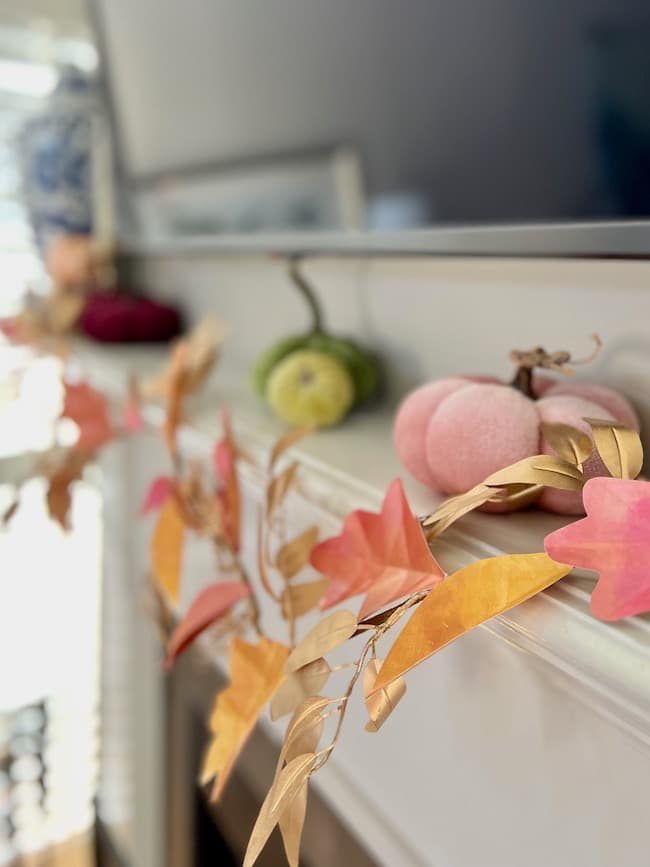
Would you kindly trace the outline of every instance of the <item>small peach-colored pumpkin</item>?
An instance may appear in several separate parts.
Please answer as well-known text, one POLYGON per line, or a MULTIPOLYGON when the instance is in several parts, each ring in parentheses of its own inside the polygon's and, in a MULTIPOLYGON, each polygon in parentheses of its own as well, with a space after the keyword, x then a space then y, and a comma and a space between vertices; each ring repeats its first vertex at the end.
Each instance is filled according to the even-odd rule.
MULTIPOLYGON (((638 430, 639 424, 635 411, 623 396, 609 388, 585 382, 558 382, 546 376, 537 376, 531 380, 532 397, 496 379, 458 376, 441 379, 421 386, 406 396, 397 412, 394 428, 395 444, 402 463, 415 478, 429 487, 450 495, 465 492, 491 474, 519 460, 541 453, 555 454, 540 431, 540 422, 565 423, 590 434, 590 427, 583 419, 587 417, 618 421, 638 430)), ((564 514, 582 514, 582 494, 545 489, 538 503, 543 509, 564 514)), ((586 476, 608 474, 596 456, 592 456, 584 467, 586 476)))

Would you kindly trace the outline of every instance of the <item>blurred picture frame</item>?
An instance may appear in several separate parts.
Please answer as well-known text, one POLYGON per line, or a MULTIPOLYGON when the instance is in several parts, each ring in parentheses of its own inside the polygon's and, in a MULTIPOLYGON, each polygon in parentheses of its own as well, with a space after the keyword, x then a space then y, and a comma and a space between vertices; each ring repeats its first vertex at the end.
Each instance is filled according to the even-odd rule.
POLYGON ((148 178, 137 183, 132 199, 140 237, 150 243, 192 238, 300 231, 351 230, 363 228, 365 205, 361 157, 355 148, 344 146, 313 152, 301 152, 228 165, 199 168, 148 178))

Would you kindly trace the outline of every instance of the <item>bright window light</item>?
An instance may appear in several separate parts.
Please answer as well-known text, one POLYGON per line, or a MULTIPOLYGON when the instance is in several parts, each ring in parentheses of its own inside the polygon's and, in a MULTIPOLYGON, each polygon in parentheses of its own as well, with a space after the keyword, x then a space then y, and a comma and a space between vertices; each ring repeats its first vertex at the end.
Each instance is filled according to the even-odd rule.
POLYGON ((53 91, 58 81, 57 71, 54 67, 44 64, 14 60, 0 59, 0 90, 35 97, 45 97, 53 91))

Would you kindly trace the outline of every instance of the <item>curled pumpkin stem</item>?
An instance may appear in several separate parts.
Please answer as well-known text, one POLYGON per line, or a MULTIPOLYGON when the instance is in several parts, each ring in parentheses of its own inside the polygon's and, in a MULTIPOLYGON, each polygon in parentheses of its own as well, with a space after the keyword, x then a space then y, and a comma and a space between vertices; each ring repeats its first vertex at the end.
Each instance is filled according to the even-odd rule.
POLYGON ((540 346, 527 351, 513 350, 510 354, 510 359, 518 366, 514 377, 510 384, 529 398, 533 399, 537 397, 533 387, 533 371, 538 368, 553 370, 570 377, 575 372, 572 368, 593 362, 600 353, 602 342, 598 334, 593 334, 594 348, 589 355, 581 359, 574 359, 568 351, 557 351, 550 353, 540 346))

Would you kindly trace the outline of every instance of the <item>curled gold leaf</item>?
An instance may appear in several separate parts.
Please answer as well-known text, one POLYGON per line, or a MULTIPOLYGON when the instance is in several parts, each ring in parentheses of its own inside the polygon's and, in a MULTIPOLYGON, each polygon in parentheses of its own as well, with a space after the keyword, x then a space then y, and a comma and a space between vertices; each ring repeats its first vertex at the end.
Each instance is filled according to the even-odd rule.
POLYGON ((500 487, 512 484, 521 484, 542 485, 563 490, 577 491, 582 489, 585 480, 582 472, 574 464, 562 459, 547 455, 536 455, 522 460, 490 475, 484 481, 485 486, 500 487))
POLYGON ((426 531, 427 538, 431 539, 440 534, 464 515, 482 505, 495 495, 494 489, 484 484, 480 484, 464 493, 448 498, 434 512, 423 519, 422 524, 426 531))
POLYGON ((290 585, 286 587, 282 595, 282 613, 285 618, 297 618, 312 610, 317 606, 327 587, 327 579, 319 579, 315 581, 299 584, 290 585))
POLYGON ((275 464, 281 455, 290 448, 306 436, 313 432, 314 427, 302 427, 290 430, 279 439, 275 444, 272 449, 269 460, 269 471, 272 471, 275 464))
POLYGON ((270 718, 275 721, 285 715, 291 713, 303 702, 309 697, 317 696, 325 685, 331 673, 330 667, 325 659, 319 658, 299 669, 286 677, 280 685, 273 697, 270 706, 270 718))
POLYGON ((304 783, 291 803, 279 819, 279 827, 289 867, 299 867, 299 857, 301 840, 306 814, 308 794, 308 784, 304 783))
POLYGON ((267 502, 266 507, 268 521, 278 507, 282 503, 294 480, 298 468, 298 464, 294 462, 285 470, 272 480, 267 489, 267 502))
POLYGON ((365 727, 366 732, 377 732, 395 708, 406 692, 406 684, 403 678, 399 677, 392 681, 383 689, 372 692, 383 661, 373 658, 367 665, 364 671, 363 679, 364 701, 370 718, 365 727))
POLYGON ((315 753, 307 753, 296 757, 280 770, 262 805, 250 838, 244 860, 243 867, 252 867, 260 854, 270 835, 282 816, 302 789, 308 778, 315 759, 315 753))
POLYGON ((289 581, 307 565, 311 551, 318 539, 319 530, 317 526, 312 526, 292 540, 282 545, 276 556, 276 567, 285 580, 289 581))
POLYGON ((286 663, 285 671, 290 674, 324 655, 347 640, 357 631, 357 618, 351 611, 337 611, 325 618, 313 627, 291 653, 286 663))
POLYGON ((590 457, 593 451, 593 444, 589 436, 575 427, 561 423, 542 422, 540 426, 541 432, 548 443, 559 456, 581 468, 583 463, 590 457))
POLYGON ((603 462, 613 477, 624 479, 635 479, 640 473, 643 462, 643 450, 640 438, 636 431, 619 423, 589 418, 584 419, 591 426, 597 450, 603 462))
POLYGON ((329 700, 321 696, 314 696, 303 701, 296 710, 287 728, 278 764, 281 768, 283 762, 287 761, 302 753, 314 751, 320 740, 324 725, 323 711, 330 704, 329 700))

